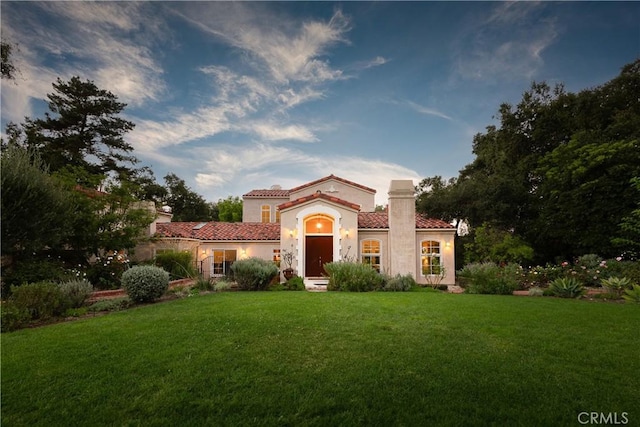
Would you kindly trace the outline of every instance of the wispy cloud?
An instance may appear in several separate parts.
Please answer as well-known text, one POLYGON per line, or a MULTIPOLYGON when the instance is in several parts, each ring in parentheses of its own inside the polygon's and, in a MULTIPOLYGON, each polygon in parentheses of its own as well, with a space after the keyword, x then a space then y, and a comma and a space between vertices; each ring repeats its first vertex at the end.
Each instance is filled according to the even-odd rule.
MULTIPOLYGON (((142 3, 65 2, 43 2, 37 3, 14 4, 12 8, 3 8, 2 23, 4 32, 11 33, 11 38, 19 47, 19 67, 27 84, 18 83, 17 87, 10 89, 12 98, 11 108, 29 115, 30 98, 42 99, 52 91, 51 83, 58 77, 67 79, 74 75, 93 80, 100 87, 107 88, 127 104, 138 105, 150 100, 157 100, 166 88, 162 77, 163 71, 151 54, 147 44, 160 37, 162 24, 144 10, 142 3), (54 29, 47 23, 47 15, 55 17, 58 27, 54 29), (136 34, 135 38, 130 37, 132 33, 136 34)), ((13 110, 10 114, 14 119, 20 112, 13 110)))
POLYGON ((300 149, 257 143, 250 147, 219 146, 215 148, 200 148, 193 152, 199 157, 210 159, 206 162, 205 169, 196 174, 195 180, 200 190, 210 195, 211 200, 227 196, 219 193, 221 187, 233 188, 238 195, 255 188, 267 188, 274 183, 286 186, 295 186, 332 173, 352 181, 365 183, 376 190, 376 203, 382 204, 386 203, 389 184, 392 179, 412 179, 416 184, 421 178, 417 172, 394 163, 352 156, 332 157, 303 153, 300 149), (284 169, 279 167, 284 160, 291 166, 284 169))
POLYGON ((423 106, 412 101, 404 101, 404 103, 415 111, 421 114, 433 116, 441 118, 448 120, 453 120, 451 117, 441 112, 436 109, 423 106))
POLYGON ((467 28, 454 47, 455 73, 465 79, 492 81, 526 79, 531 79, 544 64, 542 52, 555 41, 559 32, 555 20, 544 16, 545 3, 527 2, 506 2, 496 4, 486 18, 477 20, 477 24, 467 28))

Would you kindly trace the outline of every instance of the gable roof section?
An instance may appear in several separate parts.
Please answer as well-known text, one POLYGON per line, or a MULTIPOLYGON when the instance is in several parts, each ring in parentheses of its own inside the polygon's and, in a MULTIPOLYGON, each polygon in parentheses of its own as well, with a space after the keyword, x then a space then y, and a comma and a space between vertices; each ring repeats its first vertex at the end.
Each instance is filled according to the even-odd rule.
POLYGON ((333 180, 355 187, 371 193, 376 193, 376 190, 354 182, 336 176, 332 174, 330 175, 311 182, 307 183, 289 190, 291 193, 296 192, 301 190, 315 185, 326 181, 333 180))
POLYGON ((158 223, 156 226, 156 236, 162 237, 187 238, 202 240, 231 241, 278 241, 280 238, 280 223, 247 223, 207 222, 199 228, 196 227, 203 223, 193 222, 171 222, 169 223, 158 223))
POLYGON ((278 205, 277 208, 281 211, 300 205, 310 201, 320 199, 332 202, 354 210, 359 211, 361 205, 350 202, 344 200, 337 197, 326 194, 319 191, 311 195, 306 196, 278 205))
POLYGON ((288 198, 290 194, 290 190, 282 189, 274 190, 276 189, 255 189, 243 195, 243 197, 267 198, 288 198))
MULTIPOLYGON (((358 215, 358 228, 363 229, 389 229, 388 212, 360 212, 358 215)), ((455 229, 454 226, 444 221, 438 219, 428 218, 420 214, 416 214, 416 229, 455 229)))

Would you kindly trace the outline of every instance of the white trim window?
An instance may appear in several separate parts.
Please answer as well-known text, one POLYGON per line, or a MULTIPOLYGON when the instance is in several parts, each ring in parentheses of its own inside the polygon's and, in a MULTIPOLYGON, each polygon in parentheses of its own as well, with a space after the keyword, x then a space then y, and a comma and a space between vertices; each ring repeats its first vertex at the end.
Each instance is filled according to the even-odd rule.
POLYGON ((212 252, 211 276, 218 277, 228 275, 230 272, 231 266, 237 259, 237 250, 233 249, 232 250, 214 249, 212 252))
POLYGON ((381 270, 381 241, 372 239, 368 239, 361 241, 361 262, 364 264, 369 265, 378 272, 382 271, 381 270))
POLYGON ((272 206, 264 204, 266 205, 261 205, 261 222, 264 223, 270 223, 271 221, 271 207, 272 206))
POLYGON ((427 240, 421 242, 421 273, 423 276, 434 275, 438 275, 442 274, 441 252, 440 247, 440 242, 438 241, 427 240))

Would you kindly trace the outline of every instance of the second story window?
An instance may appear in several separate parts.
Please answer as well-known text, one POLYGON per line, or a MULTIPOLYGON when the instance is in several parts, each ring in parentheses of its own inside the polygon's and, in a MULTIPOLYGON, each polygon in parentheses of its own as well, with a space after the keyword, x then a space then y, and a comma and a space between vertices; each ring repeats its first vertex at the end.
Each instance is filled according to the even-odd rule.
POLYGON ((262 205, 261 208, 261 222, 264 223, 270 223, 271 221, 271 206, 269 205, 262 205))

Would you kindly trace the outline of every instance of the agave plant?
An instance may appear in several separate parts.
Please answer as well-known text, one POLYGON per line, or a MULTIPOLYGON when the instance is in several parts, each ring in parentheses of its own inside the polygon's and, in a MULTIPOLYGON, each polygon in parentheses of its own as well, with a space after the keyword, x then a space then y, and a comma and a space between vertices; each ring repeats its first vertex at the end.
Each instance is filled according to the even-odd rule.
POLYGON ((638 285, 633 285, 632 289, 626 289, 624 294, 623 297, 626 301, 630 302, 634 302, 640 304, 640 286, 638 285))
POLYGON ((611 277, 602 281, 604 287, 606 287, 611 293, 616 294, 618 298, 622 296, 623 291, 626 289, 630 289, 632 284, 630 279, 625 277, 621 278, 617 277, 611 277))
POLYGON ((576 298, 580 296, 584 293, 584 287, 580 282, 573 278, 569 277, 570 278, 560 278, 555 280, 551 282, 549 289, 551 291, 552 295, 564 298, 576 298))

